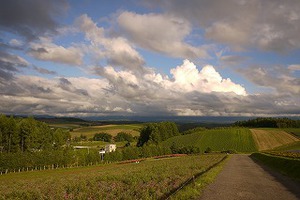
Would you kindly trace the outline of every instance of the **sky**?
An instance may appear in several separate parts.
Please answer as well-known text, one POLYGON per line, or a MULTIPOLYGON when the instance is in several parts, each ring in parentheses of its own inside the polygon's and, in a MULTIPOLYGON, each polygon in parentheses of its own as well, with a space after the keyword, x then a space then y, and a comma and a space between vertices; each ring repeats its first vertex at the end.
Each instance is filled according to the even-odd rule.
POLYGON ((23 115, 44 115, 82 117, 97 116, 300 116, 300 0, 226 0, 191 0, 187 1, 175 0, 81 0, 22 0, 2 0, 0 10, 0 113, 23 115))

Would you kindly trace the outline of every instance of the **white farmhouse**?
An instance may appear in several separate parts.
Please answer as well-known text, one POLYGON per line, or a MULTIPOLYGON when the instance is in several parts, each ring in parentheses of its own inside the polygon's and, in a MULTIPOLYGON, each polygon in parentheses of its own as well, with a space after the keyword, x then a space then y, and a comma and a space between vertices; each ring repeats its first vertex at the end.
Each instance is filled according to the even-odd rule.
POLYGON ((116 151, 116 144, 109 144, 105 146, 105 153, 108 153, 116 151))

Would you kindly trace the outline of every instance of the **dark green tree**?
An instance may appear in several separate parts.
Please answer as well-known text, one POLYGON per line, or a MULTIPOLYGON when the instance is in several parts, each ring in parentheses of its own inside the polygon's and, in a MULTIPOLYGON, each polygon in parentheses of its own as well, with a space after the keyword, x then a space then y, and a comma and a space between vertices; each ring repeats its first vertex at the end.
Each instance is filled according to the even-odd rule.
POLYGON ((112 136, 110 134, 106 133, 96 133, 93 138, 94 141, 98 141, 111 142, 112 138, 112 136))
POLYGON ((140 133, 140 136, 137 143, 137 146, 142 146, 146 143, 158 144, 159 143, 169 138, 174 136, 179 135, 179 132, 176 124, 172 122, 163 122, 159 123, 150 123, 144 126, 142 129, 140 133))

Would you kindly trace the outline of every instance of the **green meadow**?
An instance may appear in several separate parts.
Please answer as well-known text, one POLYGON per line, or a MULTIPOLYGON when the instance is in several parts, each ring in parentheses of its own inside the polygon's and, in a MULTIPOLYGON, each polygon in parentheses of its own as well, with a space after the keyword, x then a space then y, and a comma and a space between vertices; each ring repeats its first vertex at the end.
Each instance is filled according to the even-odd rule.
POLYGON ((218 128, 220 129, 205 130, 186 135, 184 135, 173 137, 163 142, 162 144, 170 147, 170 146, 174 145, 181 146, 194 146, 200 148, 201 152, 204 152, 208 147, 212 149, 212 151, 219 151, 234 150, 238 152, 253 152, 257 151, 256 145, 252 137, 251 130, 244 128, 218 128))

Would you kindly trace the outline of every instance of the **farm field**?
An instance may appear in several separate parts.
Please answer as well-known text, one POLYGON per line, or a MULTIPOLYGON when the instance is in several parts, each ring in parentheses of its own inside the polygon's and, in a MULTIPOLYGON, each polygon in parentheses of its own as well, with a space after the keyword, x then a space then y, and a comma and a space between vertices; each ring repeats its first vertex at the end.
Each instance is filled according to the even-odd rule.
POLYGON ((278 129, 251 129, 252 134, 255 142, 259 150, 266 150, 275 148, 280 146, 285 145, 299 141, 299 139, 292 135, 282 130, 278 129))
POLYGON ((95 135, 94 134, 103 132, 113 135, 111 136, 115 136, 120 132, 124 132, 132 134, 134 136, 139 136, 140 133, 139 130, 142 126, 141 124, 132 124, 128 125, 112 125, 96 126, 92 126, 76 128, 71 132, 70 132, 72 137, 79 137, 80 135, 87 136, 87 138, 91 138, 95 135))
POLYGON ((213 155, 206 155, 188 156, 163 159, 148 159, 140 163, 120 164, 115 163, 96 166, 77 168, 28 172, 18 173, 14 173, 0 176, 0 199, 158 199, 163 197, 168 193, 196 174, 203 171, 224 158, 224 154, 217 154, 213 155))
POLYGON ((278 151, 299 151, 300 153, 300 141, 299 141, 285 145, 277 147, 271 150, 278 151))
POLYGON ((252 152, 257 151, 257 149, 251 133, 249 129, 239 128, 226 128, 222 129, 216 129, 201 131, 194 133, 186 135, 178 136, 171 138, 163 142, 163 145, 169 146, 173 145, 182 146, 194 146, 200 148, 200 151, 203 152, 209 147, 214 151, 235 150, 239 152, 252 152))
POLYGON ((70 129, 79 128, 82 126, 80 124, 72 123, 49 123, 49 126, 55 128, 69 129, 68 130, 70 129))
POLYGON ((300 128, 283 128, 285 129, 281 129, 283 130, 294 135, 295 135, 300 138, 300 128))

